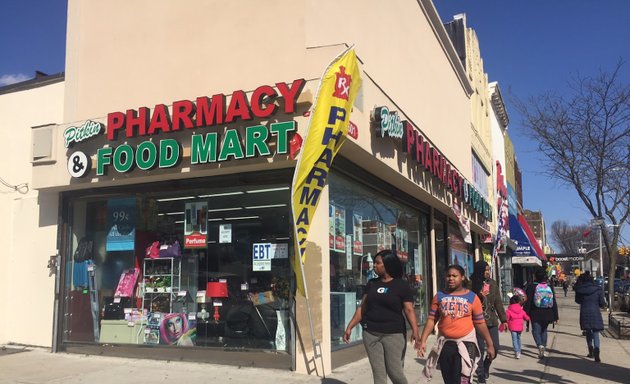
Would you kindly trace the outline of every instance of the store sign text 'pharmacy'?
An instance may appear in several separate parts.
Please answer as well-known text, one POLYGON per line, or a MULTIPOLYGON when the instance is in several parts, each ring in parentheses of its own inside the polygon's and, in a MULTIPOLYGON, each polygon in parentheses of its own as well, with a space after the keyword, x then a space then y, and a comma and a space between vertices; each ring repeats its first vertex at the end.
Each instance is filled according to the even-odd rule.
POLYGON ((390 137, 401 141, 402 152, 409 154, 414 163, 422 170, 423 169, 435 177, 455 195, 459 197, 487 220, 492 220, 492 207, 482 196, 448 161, 437 148, 432 145, 409 121, 402 120, 397 112, 391 111, 384 106, 374 108, 371 114, 371 123, 378 138, 390 137))
MULTIPOLYGON (((108 141, 116 141, 131 138, 160 135, 192 129, 198 129, 256 120, 267 120, 279 111, 290 115, 296 112, 297 100, 307 82, 303 79, 297 79, 290 84, 277 82, 275 87, 264 85, 257 88, 249 95, 243 90, 234 91, 228 99, 225 94, 215 94, 211 98, 203 96, 192 100, 175 101, 170 108, 164 104, 157 104, 152 110, 146 107, 108 114, 105 132, 108 141)), ((287 154, 290 133, 296 130, 296 121, 270 123, 266 125, 251 125, 240 131, 236 129, 228 129, 221 135, 217 132, 191 135, 191 165, 272 155, 270 141, 276 138, 275 154, 287 154)), ((174 167, 179 164, 183 151, 182 145, 177 140, 165 138, 158 141, 149 139, 136 145, 124 144, 117 146, 108 145, 96 151, 96 176, 106 175, 110 167, 120 173, 125 173, 137 168, 143 170, 174 167)), ((88 120, 80 127, 69 127, 64 133, 66 146, 97 136, 102 124, 88 120)), ((68 170, 73 177, 82 177, 89 173, 90 165, 82 159, 91 158, 79 150, 69 155, 68 170)))

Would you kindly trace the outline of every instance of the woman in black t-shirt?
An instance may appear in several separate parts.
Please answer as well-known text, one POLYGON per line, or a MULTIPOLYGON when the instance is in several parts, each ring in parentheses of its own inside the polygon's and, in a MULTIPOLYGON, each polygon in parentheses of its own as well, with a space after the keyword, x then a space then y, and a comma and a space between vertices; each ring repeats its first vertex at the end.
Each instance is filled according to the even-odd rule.
POLYGON ((344 341, 348 344, 352 330, 357 324, 361 323, 363 330, 362 337, 372 370, 374 384, 386 384, 388 375, 393 384, 407 384, 403 366, 406 349, 406 333, 405 316, 410 326, 412 334, 411 339, 414 343, 414 348, 418 347, 419 339, 417 321, 413 305, 413 291, 406 280, 402 280, 403 270, 401 262, 393 250, 385 250, 376 254, 374 261, 374 270, 379 277, 368 282, 362 301, 348 325, 344 334, 344 341))

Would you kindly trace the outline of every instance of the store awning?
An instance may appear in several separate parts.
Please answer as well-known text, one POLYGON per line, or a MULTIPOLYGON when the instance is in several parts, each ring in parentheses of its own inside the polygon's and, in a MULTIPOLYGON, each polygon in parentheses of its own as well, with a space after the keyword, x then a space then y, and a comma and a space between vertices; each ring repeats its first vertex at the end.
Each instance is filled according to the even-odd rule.
POLYGON ((536 256, 513 256, 512 259, 512 264, 517 264, 527 266, 542 266, 542 263, 540 259, 536 256))
POLYGON ((525 225, 530 232, 531 231, 525 220, 524 225, 519 219, 523 216, 518 214, 519 218, 511 214, 509 214, 510 239, 516 243, 516 248, 513 252, 513 256, 533 256, 545 261, 546 259, 536 240, 530 240, 530 237, 526 233, 525 225))
POLYGON ((530 243, 534 248, 538 256, 541 260, 546 261, 547 259, 534 234, 523 215, 519 214, 518 216, 518 220, 522 227, 525 233, 530 241, 530 243))

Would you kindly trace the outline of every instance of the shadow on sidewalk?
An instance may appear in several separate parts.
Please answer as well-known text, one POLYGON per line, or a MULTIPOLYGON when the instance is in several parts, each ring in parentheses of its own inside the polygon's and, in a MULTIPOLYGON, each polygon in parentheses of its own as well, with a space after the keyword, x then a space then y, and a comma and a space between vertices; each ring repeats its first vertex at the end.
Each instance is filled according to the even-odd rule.
MULTIPOLYGON (((510 381, 518 383, 540 383, 543 373, 541 370, 536 370, 530 369, 519 371, 515 371, 499 368, 494 368, 491 377, 494 376, 505 380, 506 381, 510 381)), ((544 374, 545 382, 556 383, 560 384, 567 383, 574 383, 573 381, 564 379, 560 375, 544 374)))
MULTIPOLYGON (((596 380, 607 380, 620 383, 629 383, 630 369, 604 363, 596 363, 589 359, 583 357, 579 360, 569 357, 553 356, 547 360, 547 366, 577 373, 583 375, 593 377, 593 382, 596 380)), ((545 374, 545 380, 550 381, 551 377, 548 378, 545 374)), ((567 355, 566 353, 559 353, 556 350, 556 354, 567 355)))

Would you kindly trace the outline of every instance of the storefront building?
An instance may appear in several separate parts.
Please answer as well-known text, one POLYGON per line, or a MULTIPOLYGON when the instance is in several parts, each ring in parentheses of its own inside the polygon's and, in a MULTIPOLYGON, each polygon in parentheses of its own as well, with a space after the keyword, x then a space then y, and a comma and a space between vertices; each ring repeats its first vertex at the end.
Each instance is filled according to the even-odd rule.
POLYGON ((42 244, 59 252, 58 286, 51 335, 53 350, 277 367, 318 374, 362 356, 361 334, 356 330, 349 347, 340 340, 346 325, 355 310, 367 280, 374 276, 372 258, 380 249, 395 248, 405 265, 406 276, 417 290, 416 307, 421 323, 426 319, 429 299, 441 282, 437 280, 449 262, 471 264, 480 240, 467 243, 460 227, 464 221, 478 235, 488 234, 486 222, 492 220, 492 207, 472 183, 469 97, 473 90, 431 2, 398 0, 396 16, 388 12, 392 3, 284 1, 270 7, 254 2, 191 2, 186 9, 172 3, 89 3, 70 0, 63 121, 32 129, 36 143, 50 142, 49 152, 32 159, 32 186, 41 195, 58 197, 39 202, 38 212, 59 212, 55 234, 41 237, 42 244), (314 360, 305 299, 295 293, 290 257, 294 251, 290 190, 297 152, 296 134, 305 135, 321 72, 348 42, 353 42, 362 65, 363 88, 351 114, 351 129, 319 197, 320 201, 309 233, 305 270, 316 339, 320 341, 322 356, 314 360), (396 43, 396 60, 381 48, 396 43), (345 16, 342 29, 328 10, 345 16), (263 27, 277 31, 261 40, 263 27), (268 20, 283 20, 273 27, 268 20))

